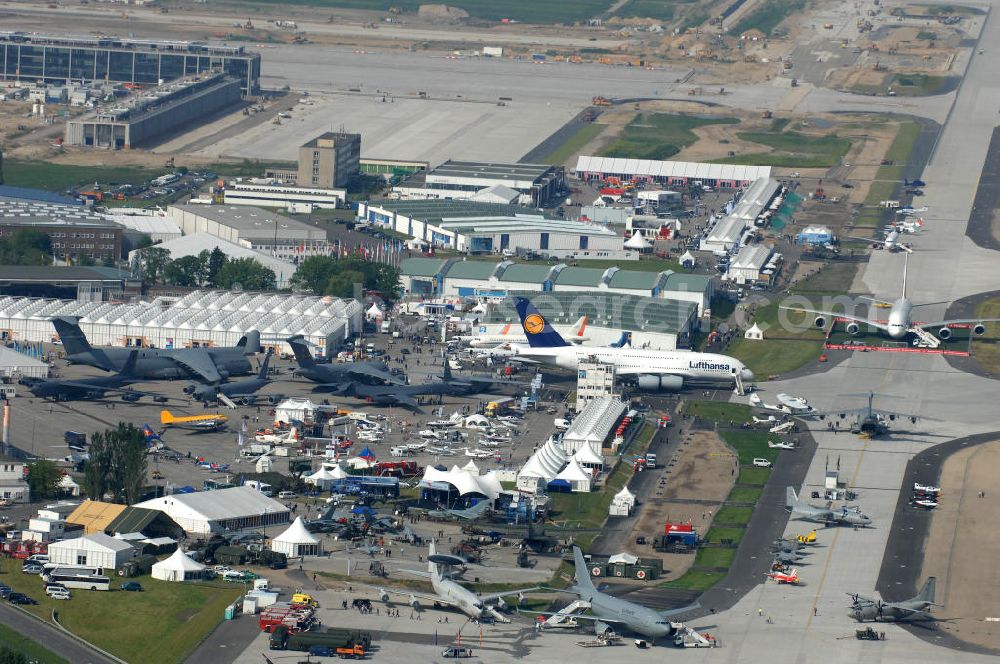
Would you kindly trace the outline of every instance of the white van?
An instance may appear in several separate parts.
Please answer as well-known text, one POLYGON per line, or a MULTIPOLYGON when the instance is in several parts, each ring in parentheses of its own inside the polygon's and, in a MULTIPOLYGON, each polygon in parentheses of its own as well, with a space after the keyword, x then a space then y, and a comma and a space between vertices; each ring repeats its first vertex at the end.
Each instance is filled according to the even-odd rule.
POLYGON ((46 594, 53 599, 63 600, 67 600, 71 598, 70 591, 65 587, 57 585, 48 585, 45 589, 46 594))
POLYGON ((380 330, 382 334, 387 334, 391 331, 391 326, 390 322, 386 320, 381 323, 380 330))

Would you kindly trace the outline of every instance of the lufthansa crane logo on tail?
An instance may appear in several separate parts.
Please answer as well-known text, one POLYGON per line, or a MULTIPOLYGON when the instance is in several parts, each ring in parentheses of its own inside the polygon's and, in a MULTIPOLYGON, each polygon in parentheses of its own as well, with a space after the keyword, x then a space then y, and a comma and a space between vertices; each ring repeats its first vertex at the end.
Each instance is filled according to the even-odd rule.
POLYGON ((526 333, 534 335, 535 334, 539 334, 544 328, 545 322, 541 315, 537 314, 531 314, 525 318, 523 325, 526 333))

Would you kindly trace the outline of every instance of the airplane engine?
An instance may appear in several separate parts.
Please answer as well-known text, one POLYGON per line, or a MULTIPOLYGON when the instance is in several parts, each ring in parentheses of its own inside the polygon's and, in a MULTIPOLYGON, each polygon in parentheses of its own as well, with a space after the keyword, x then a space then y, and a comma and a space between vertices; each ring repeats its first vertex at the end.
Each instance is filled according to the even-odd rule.
POLYGON ((253 397, 244 397, 239 400, 239 403, 244 406, 247 406, 252 405, 253 401, 253 397))
POLYGON ((825 316, 817 316, 814 320, 814 326, 821 329, 825 327, 826 321, 825 316))
POLYGON ((189 384, 183 388, 183 393, 190 395, 195 393, 199 386, 194 384, 189 384))
POLYGON ((985 334, 986 330, 985 325, 981 323, 976 323, 972 329, 974 334, 978 336, 985 334))
POLYGON ((683 385, 683 379, 681 376, 665 375, 642 375, 638 377, 638 386, 640 390, 647 391, 679 391, 683 385))
POLYGON ((268 397, 267 398, 267 399, 270 405, 275 405, 281 402, 282 398, 280 395, 272 395, 268 397))
POLYGON ((415 610, 420 610, 420 605, 419 600, 415 597, 411 595, 408 603, 411 608, 415 610))
POLYGON ((851 322, 845 328, 848 334, 855 335, 860 331, 860 327, 856 322, 851 322))
POLYGON ((379 600, 384 603, 388 603, 389 601, 389 594, 384 590, 380 590, 379 596, 379 600))
POLYGON ((947 340, 951 338, 952 332, 950 328, 944 325, 938 332, 938 337, 942 340, 947 340))

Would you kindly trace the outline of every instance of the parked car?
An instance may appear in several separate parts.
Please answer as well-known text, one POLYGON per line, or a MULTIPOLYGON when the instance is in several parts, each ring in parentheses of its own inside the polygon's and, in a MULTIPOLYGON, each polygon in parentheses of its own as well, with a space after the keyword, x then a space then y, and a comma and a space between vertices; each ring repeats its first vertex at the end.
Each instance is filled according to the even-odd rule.
POLYGON ((25 564, 22 568, 22 572, 25 574, 41 574, 43 570, 43 566, 39 564, 29 563, 31 564, 25 564))
POLYGON ((46 587, 45 592, 50 598, 60 600, 69 600, 71 597, 70 591, 64 587, 59 585, 50 585, 46 587))
POLYGON ((24 605, 32 605, 37 604, 37 601, 24 594, 25 593, 13 592, 8 597, 8 601, 13 604, 24 605))
POLYGON ((466 658, 474 656, 471 648, 458 646, 454 646, 445 649, 441 654, 442 657, 449 658, 466 658))
POLYGON ((293 491, 284 490, 286 491, 280 491, 278 495, 278 499, 290 499, 296 497, 296 493, 293 491))
POLYGON ((13 591, 9 586, 4 585, 0 585, 0 599, 7 599, 13 591))
POLYGON ((124 583, 120 585, 121 590, 125 591, 136 592, 141 592, 143 589, 140 583, 133 581, 129 581, 124 583))
POLYGON ((772 464, 769 460, 762 458, 754 458, 752 464, 756 467, 768 468, 772 466, 772 464))

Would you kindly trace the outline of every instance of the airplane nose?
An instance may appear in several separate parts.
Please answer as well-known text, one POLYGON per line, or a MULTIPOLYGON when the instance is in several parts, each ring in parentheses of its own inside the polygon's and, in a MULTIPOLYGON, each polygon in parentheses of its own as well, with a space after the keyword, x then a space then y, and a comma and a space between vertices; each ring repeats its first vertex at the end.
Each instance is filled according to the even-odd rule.
POLYGON ((745 381, 749 381, 754 379, 754 375, 752 371, 745 367, 740 371, 741 380, 745 381))

